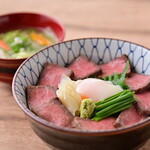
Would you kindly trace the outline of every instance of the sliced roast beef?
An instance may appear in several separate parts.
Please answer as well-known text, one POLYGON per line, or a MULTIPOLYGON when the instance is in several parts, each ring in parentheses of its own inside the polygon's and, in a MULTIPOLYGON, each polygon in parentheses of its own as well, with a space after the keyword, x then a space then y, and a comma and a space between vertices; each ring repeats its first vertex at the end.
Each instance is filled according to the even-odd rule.
POLYGON ((115 127, 128 127, 140 122, 145 119, 146 119, 147 116, 139 114, 134 105, 133 106, 121 112, 117 119, 116 120, 115 125, 114 123, 115 127))
MULTIPOLYGON (((116 58, 116 59, 113 60, 105 64, 100 64, 100 67, 102 71, 102 76, 101 74, 102 78, 103 78, 109 75, 112 75, 114 73, 120 73, 124 70, 127 60, 128 62, 128 58, 125 54, 121 56, 116 58)), ((127 71, 127 75, 128 74, 131 72, 131 68, 130 65, 127 71)))
POLYGON ((65 75, 70 77, 73 73, 70 69, 64 67, 60 67, 60 66, 54 64, 46 63, 42 72, 39 80, 38 85, 53 86, 53 87, 58 88, 58 85, 60 82, 62 74, 66 74, 65 75))
POLYGON ((101 69, 93 62, 89 60, 88 59, 88 58, 84 56, 80 56, 74 60, 70 65, 70 66, 67 67, 72 70, 74 74, 74 78, 73 78, 74 80, 81 79, 94 75, 99 75, 101 73, 101 69))
POLYGON ((73 117, 71 113, 66 109, 64 105, 61 104, 59 100, 55 99, 43 104, 44 105, 40 106, 36 112, 37 115, 42 118, 50 122, 55 124, 56 126, 67 127, 72 127, 71 124, 73 117))
POLYGON ((125 84, 129 86, 130 90, 137 92, 141 92, 150 87, 150 76, 149 75, 145 75, 136 73, 131 73, 129 77, 129 79, 128 77, 125 81, 125 84))
POLYGON ((56 94, 56 89, 52 87, 48 86, 30 86, 28 87, 27 88, 27 95, 28 105, 31 110, 35 112, 37 108, 41 106, 43 103, 48 102, 51 100, 56 98, 57 97, 56 94))
POLYGON ((86 131, 102 131, 115 129, 114 125, 116 118, 112 117, 109 117, 100 121, 98 121, 98 122, 87 119, 83 119, 78 117, 74 117, 74 119, 72 123, 72 126, 75 128, 86 131))
POLYGON ((136 105, 137 104, 138 111, 143 114, 150 114, 150 90, 145 90, 147 91, 142 92, 144 93, 134 94, 136 98, 136 103, 137 101, 136 105))

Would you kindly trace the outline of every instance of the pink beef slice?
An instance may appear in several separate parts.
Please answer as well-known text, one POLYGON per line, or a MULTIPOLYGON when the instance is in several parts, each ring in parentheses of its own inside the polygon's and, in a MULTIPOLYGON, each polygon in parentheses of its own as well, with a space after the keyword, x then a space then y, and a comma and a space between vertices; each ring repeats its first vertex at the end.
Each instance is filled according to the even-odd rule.
POLYGON ((37 108, 41 106, 43 103, 48 102, 51 100, 56 98, 57 97, 56 94, 56 89, 52 87, 46 86, 30 86, 28 87, 27 88, 27 95, 28 105, 31 110, 35 112, 37 108))
POLYGON ((145 90, 147 91, 142 92, 144 93, 134 94, 135 98, 136 96, 136 101, 137 107, 139 112, 143 114, 150 114, 150 90, 145 90))
POLYGON ((64 67, 60 67, 60 66, 54 64, 46 63, 42 72, 39 80, 38 85, 51 86, 56 87, 54 88, 58 88, 58 85, 60 82, 62 74, 66 74, 65 75, 70 77, 71 76, 73 72, 69 69, 64 67))
POLYGON ((116 118, 112 117, 109 117, 97 122, 95 121, 94 121, 87 119, 83 119, 78 117, 74 117, 74 119, 72 123, 72 125, 74 128, 86 131, 100 131, 111 130, 115 129, 114 125, 116 118))
POLYGON ((36 112, 37 115, 42 118, 52 123, 53 123, 58 126, 65 127, 70 127, 68 128, 72 127, 71 124, 73 117, 71 113, 66 109, 64 105, 61 104, 59 100, 55 99, 56 100, 51 100, 51 101, 44 104, 40 107, 39 108, 36 112))
MULTIPOLYGON (((127 60, 128 62, 128 58, 124 53, 122 56, 118 57, 115 59, 105 64, 100 64, 99 67, 100 67, 102 71, 102 76, 101 74, 102 78, 103 78, 109 75, 112 75, 114 73, 120 73, 124 70, 127 60)), ((129 67, 127 71, 127 75, 128 74, 131 72, 131 68, 129 64, 129 67)))
POLYGON ((74 74, 74 78, 73 78, 74 80, 81 79, 94 75, 98 75, 101 74, 101 69, 97 66, 99 65, 97 65, 93 62, 89 60, 88 59, 88 58, 84 56, 80 56, 74 60, 70 65, 70 66, 67 67, 72 70, 74 74))
POLYGON ((116 120, 115 125, 114 123, 115 127, 119 127, 123 128, 124 127, 128 127, 140 122, 148 117, 145 115, 143 115, 139 114, 134 105, 129 108, 121 112, 120 114, 116 120))
POLYGON ((137 92, 141 92, 150 87, 150 75, 146 75, 135 73, 131 73, 131 75, 125 80, 125 84, 129 86, 130 90, 137 92))

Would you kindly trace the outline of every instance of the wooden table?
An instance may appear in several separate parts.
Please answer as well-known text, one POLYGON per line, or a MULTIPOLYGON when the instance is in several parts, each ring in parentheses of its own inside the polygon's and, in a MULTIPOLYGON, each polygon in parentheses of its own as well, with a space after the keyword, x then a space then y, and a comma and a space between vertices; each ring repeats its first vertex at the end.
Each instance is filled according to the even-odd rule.
MULTIPOLYGON (((150 0, 85 0, 24 0, 0 0, 0 14, 3 14, 11 12, 29 11, 30 12, 38 12, 55 17, 63 23, 66 29, 66 35, 65 40, 78 38, 83 37, 110 37, 122 39, 138 43, 145 46, 150 48, 150 0)), ((11 85, 4 83, 0 82, 0 150, 50 150, 33 132, 30 126, 23 113, 17 105, 14 100, 11 90, 11 85)), ((150 150, 150 140, 140 149, 141 150, 150 150)))

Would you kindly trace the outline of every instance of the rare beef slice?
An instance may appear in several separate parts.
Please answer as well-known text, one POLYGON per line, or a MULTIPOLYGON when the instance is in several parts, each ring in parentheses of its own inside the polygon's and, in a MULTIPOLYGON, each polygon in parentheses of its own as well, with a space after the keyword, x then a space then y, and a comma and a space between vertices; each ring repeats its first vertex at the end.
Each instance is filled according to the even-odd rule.
POLYGON ((36 110, 36 114, 40 117, 56 125, 56 126, 67 127, 71 128, 72 126, 71 124, 73 117, 72 115, 60 101, 56 99, 54 99, 50 101, 46 103, 45 103, 36 110))
POLYGON ((114 125, 116 118, 112 117, 109 117, 97 122, 95 121, 94 121, 87 119, 83 119, 78 117, 74 117, 72 124, 73 128, 74 128, 86 131, 100 131, 111 130, 115 129, 114 125))
POLYGON ((150 90, 147 90, 141 93, 135 94, 134 95, 136 98, 136 105, 138 109, 138 111, 142 114, 148 114, 149 116, 150 112, 150 90))
POLYGON ((60 67, 60 66, 54 64, 46 63, 44 66, 44 68, 42 72, 39 80, 38 85, 50 86, 54 86, 52 87, 58 88, 58 85, 60 82, 62 74, 63 74, 70 77, 71 75, 72 77, 73 72, 69 69, 64 67, 60 67))
POLYGON ((43 105, 43 103, 49 102, 51 100, 56 98, 57 97, 56 94, 56 89, 50 86, 28 86, 27 89, 27 97, 28 105, 31 111, 32 110, 34 112, 36 112, 36 109, 42 105, 43 105))
POLYGON ((76 58, 68 67, 68 68, 72 70, 74 74, 73 78, 74 80, 81 79, 92 76, 95 76, 101 74, 101 69, 93 62, 89 60, 88 59, 88 58, 84 56, 80 56, 76 58))
MULTIPOLYGON (((127 60, 128 62, 128 58, 125 54, 121 56, 116 58, 116 59, 113 60, 105 64, 100 64, 99 67, 100 67, 102 71, 102 76, 101 74, 102 78, 103 78, 109 75, 112 75, 114 73, 118 73, 118 74, 122 72, 124 69, 126 65, 127 60)), ((129 64, 129 67, 126 73, 126 74, 130 74, 131 70, 131 66, 129 64)))
POLYGON ((117 119, 116 120, 115 125, 114 123, 115 127, 120 127, 122 128, 131 126, 140 122, 147 118, 147 117, 148 116, 139 114, 134 105, 133 106, 121 112, 117 119))
POLYGON ((137 92, 141 92, 145 90, 150 87, 150 76, 149 75, 145 75, 136 73, 131 73, 129 77, 127 79, 126 77, 125 84, 129 86, 130 90, 135 91, 137 94, 137 92))

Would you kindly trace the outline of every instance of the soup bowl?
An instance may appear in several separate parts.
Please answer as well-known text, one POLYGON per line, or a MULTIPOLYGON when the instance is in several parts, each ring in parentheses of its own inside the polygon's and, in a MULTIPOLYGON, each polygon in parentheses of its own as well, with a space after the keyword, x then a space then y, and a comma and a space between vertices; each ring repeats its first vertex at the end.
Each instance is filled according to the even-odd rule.
POLYGON ((47 62, 57 64, 60 66, 65 66, 69 64, 77 57, 81 55, 85 55, 91 60, 98 64, 100 64, 108 62, 123 54, 127 55, 134 69, 139 73, 150 75, 150 53, 149 49, 137 44, 127 41, 109 38, 84 38, 82 39, 76 39, 59 43, 46 48, 38 52, 29 58, 24 61, 18 69, 14 77, 12 87, 13 95, 17 103, 21 109, 25 114, 30 123, 32 128, 37 135, 50 147, 54 149, 71 150, 110 150, 128 150, 137 149, 143 145, 149 139, 150 135, 150 119, 149 117, 140 123, 137 124, 130 127, 123 128, 119 128, 115 130, 103 131, 88 131, 74 130, 69 128, 65 128, 56 126, 52 123, 45 120, 39 117, 31 111, 28 107, 26 93, 26 87, 32 85, 36 85, 37 82, 44 64, 47 62))
MULTIPOLYGON (((23 12, 17 12, 19 13, 15 13, 5 14, 0 16, 0 33, 5 33, 5 32, 18 29, 33 28, 50 29, 53 33, 57 40, 57 42, 59 42, 63 41, 65 35, 65 31, 63 25, 56 19, 52 17, 44 15, 44 14, 37 13, 23 12)), ((18 59, 5 59, 0 57, 0 81, 2 81, 8 83, 12 83, 12 81, 14 74, 16 71, 18 67, 26 58, 18 59)))

